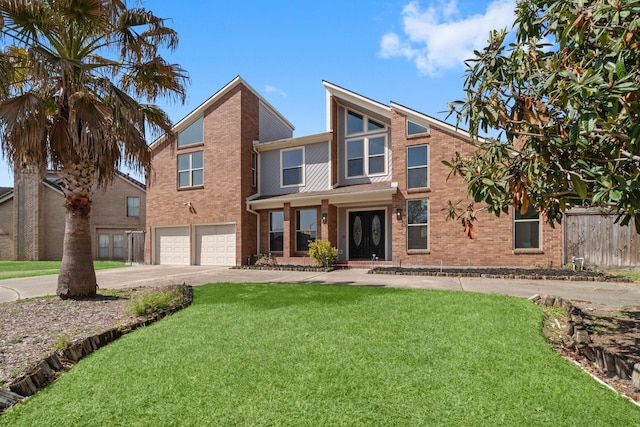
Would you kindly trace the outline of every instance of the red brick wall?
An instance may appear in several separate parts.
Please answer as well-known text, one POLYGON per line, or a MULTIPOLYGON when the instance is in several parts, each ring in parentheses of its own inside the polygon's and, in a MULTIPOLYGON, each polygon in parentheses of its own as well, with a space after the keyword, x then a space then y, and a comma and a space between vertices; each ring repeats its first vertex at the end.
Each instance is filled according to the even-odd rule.
MULTIPOLYGON (((535 253, 516 253, 513 249, 513 219, 511 215, 502 215, 499 219, 484 211, 478 213, 476 238, 472 241, 465 236, 460 221, 446 220, 445 209, 449 200, 455 203, 461 200, 460 207, 466 207, 472 200, 466 196, 466 186, 458 175, 447 180, 450 169, 442 164, 442 160, 450 160, 456 151, 466 155, 476 148, 457 135, 431 127, 429 136, 409 138, 405 136, 405 116, 392 110, 393 181, 398 181, 398 193, 394 196, 391 220, 393 239, 392 243, 393 261, 394 265, 438 265, 442 262, 446 266, 547 266, 560 267, 562 263, 562 233, 560 228, 554 229, 543 225, 542 239, 542 250, 535 253), (406 248, 406 200, 429 198, 429 250, 409 253, 406 248), (429 145, 429 191, 413 192, 407 191, 406 172, 406 146, 425 144, 429 145), (395 214, 397 207, 402 209, 402 220, 397 220, 395 214)), ((481 208, 483 204, 475 204, 476 209, 481 208)))
POLYGON ((246 262, 247 257, 256 253, 256 216, 246 211, 245 198, 256 192, 251 183, 251 158, 252 142, 259 137, 259 109, 257 96, 240 83, 204 111, 204 144, 178 149, 174 141, 168 141, 155 148, 152 157, 152 169, 148 180, 147 203, 147 231, 150 238, 146 239, 146 262, 150 263, 153 237, 151 230, 155 226, 205 224, 231 222, 236 223, 236 264, 246 262), (177 189, 177 155, 203 150, 204 182, 201 188, 177 189), (192 212, 183 204, 190 201, 193 207, 192 212))

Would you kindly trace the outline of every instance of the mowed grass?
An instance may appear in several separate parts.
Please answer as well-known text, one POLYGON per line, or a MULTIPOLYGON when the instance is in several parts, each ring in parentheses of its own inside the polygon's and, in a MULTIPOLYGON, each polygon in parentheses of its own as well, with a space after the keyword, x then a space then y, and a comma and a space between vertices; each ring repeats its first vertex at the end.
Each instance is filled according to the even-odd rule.
POLYGON ((631 426, 640 425, 640 409, 603 386, 555 353, 541 334, 542 311, 529 301, 505 296, 439 291, 319 285, 214 284, 196 288, 193 306, 124 337, 88 357, 46 389, 0 416, 1 426, 185 426, 631 426))
MULTIPOLYGON (((61 263, 60 261, 0 261, 0 280, 4 279, 58 274, 61 263)), ((97 270, 112 268, 117 268, 129 266, 122 261, 108 261, 94 261, 94 268, 97 270)))

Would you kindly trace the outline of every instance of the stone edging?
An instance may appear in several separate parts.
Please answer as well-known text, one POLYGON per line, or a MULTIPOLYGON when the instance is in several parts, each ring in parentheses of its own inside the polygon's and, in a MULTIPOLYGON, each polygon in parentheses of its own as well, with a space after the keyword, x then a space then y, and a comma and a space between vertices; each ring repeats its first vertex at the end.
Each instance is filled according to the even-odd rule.
POLYGON ((391 267, 377 267, 368 271, 369 274, 406 275, 443 277, 467 277, 507 279, 538 280, 554 280, 577 281, 598 281, 632 283, 633 281, 627 277, 607 276, 567 275, 546 275, 533 273, 529 274, 519 274, 515 273, 501 274, 492 274, 470 271, 446 271, 446 269, 442 271, 423 270, 407 268, 400 269, 391 267))
POLYGON ((562 337, 564 346, 567 349, 581 355, 591 362, 595 363, 598 367, 607 377, 612 378, 616 376, 623 381, 630 381, 632 387, 636 390, 640 391, 640 363, 636 363, 620 355, 612 353, 598 346, 593 346, 588 332, 585 328, 584 313, 568 301, 558 297, 535 295, 528 299, 540 306, 557 307, 563 307, 567 316, 567 325, 562 337))
POLYGON ((250 265, 244 265, 240 266, 230 267, 230 269, 257 270, 270 270, 291 271, 314 272, 328 272, 336 270, 336 267, 323 267, 311 266, 289 265, 266 265, 262 266, 250 265))
POLYGON ((63 372, 68 370, 76 364, 79 360, 120 337, 141 327, 149 325, 190 305, 193 300, 193 289, 191 285, 184 284, 183 295, 183 302, 169 310, 151 315, 141 320, 82 339, 73 342, 63 350, 59 352, 54 352, 28 369, 26 374, 12 381, 9 385, 9 390, 0 388, 0 412, 42 389, 54 381, 63 372))

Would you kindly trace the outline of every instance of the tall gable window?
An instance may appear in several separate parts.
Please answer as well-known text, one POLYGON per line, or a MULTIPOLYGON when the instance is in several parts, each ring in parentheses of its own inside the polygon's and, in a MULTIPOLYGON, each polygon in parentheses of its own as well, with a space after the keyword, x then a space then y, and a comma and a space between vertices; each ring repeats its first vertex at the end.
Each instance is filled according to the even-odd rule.
POLYGON ((178 134, 178 147, 181 147, 194 144, 202 143, 204 142, 203 135, 203 117, 199 117, 195 122, 190 125, 185 129, 178 134))
POLYGON ((408 136, 412 136, 428 134, 430 132, 429 131, 428 127, 419 124, 410 120, 406 120, 406 135, 408 136))
POLYGON ((532 207, 530 207, 525 214, 521 214, 519 210, 515 210, 514 221, 514 249, 541 249, 540 242, 540 216, 536 210, 532 207))
POLYGON ((281 187, 291 186, 304 185, 304 148, 294 148, 296 149, 282 150, 281 153, 281 187))
POLYGON ((428 250, 428 199, 407 200, 407 250, 428 250))
POLYGON ((356 177, 381 174, 386 173, 386 143, 387 137, 386 126, 366 116, 351 111, 347 111, 346 120, 346 163, 347 177, 356 177))
POLYGON ((421 145, 407 147, 407 189, 424 188, 428 187, 428 145, 421 145))
POLYGON ((203 186, 203 151, 178 155, 178 184, 179 188, 186 188, 199 186, 203 186))

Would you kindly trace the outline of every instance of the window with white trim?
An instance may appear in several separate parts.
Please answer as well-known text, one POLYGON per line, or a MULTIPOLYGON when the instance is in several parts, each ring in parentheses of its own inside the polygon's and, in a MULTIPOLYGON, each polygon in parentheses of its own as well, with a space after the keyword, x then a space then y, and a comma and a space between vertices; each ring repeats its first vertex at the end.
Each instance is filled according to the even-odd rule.
POLYGON ((540 214, 532 207, 529 208, 525 214, 521 214, 519 210, 515 209, 514 220, 514 249, 541 249, 540 241, 541 243, 540 233, 541 229, 540 224, 540 214))
POLYGON ((386 126, 366 116, 351 111, 347 111, 346 116, 346 176, 350 178, 364 176, 384 174, 386 171, 386 149, 387 139, 386 126))
POLYGON ((257 153, 252 151, 251 156, 251 178, 252 186, 255 187, 257 186, 257 153))
POLYGON ((406 122, 406 135, 409 136, 413 136, 427 134, 429 133, 429 128, 426 126, 417 123, 407 119, 406 122))
POLYGON ((307 252, 309 248, 309 241, 316 241, 317 217, 317 211, 314 209, 309 209, 305 210, 296 210, 296 252, 307 252))
POLYGON ((304 185, 304 148, 300 147, 281 151, 281 187, 304 185))
POLYGON ((424 144, 424 145, 411 146, 407 147, 407 189, 420 188, 424 188, 428 187, 428 145, 424 144))
POLYGON ((140 215, 140 198, 138 197, 127 197, 127 216, 130 217, 139 217, 140 215))
POLYGON ((178 134, 178 147, 182 147, 194 144, 203 143, 203 117, 200 117, 194 122, 178 134))
POLYGON ((428 245, 428 199, 416 199, 407 201, 407 250, 427 250, 429 246, 428 245))
POLYGON ((178 155, 178 184, 179 188, 183 188, 194 187, 203 185, 203 151, 178 155))
POLYGON ((283 252, 283 238, 284 220, 284 216, 283 211, 274 211, 270 212, 269 223, 269 252, 283 252))

